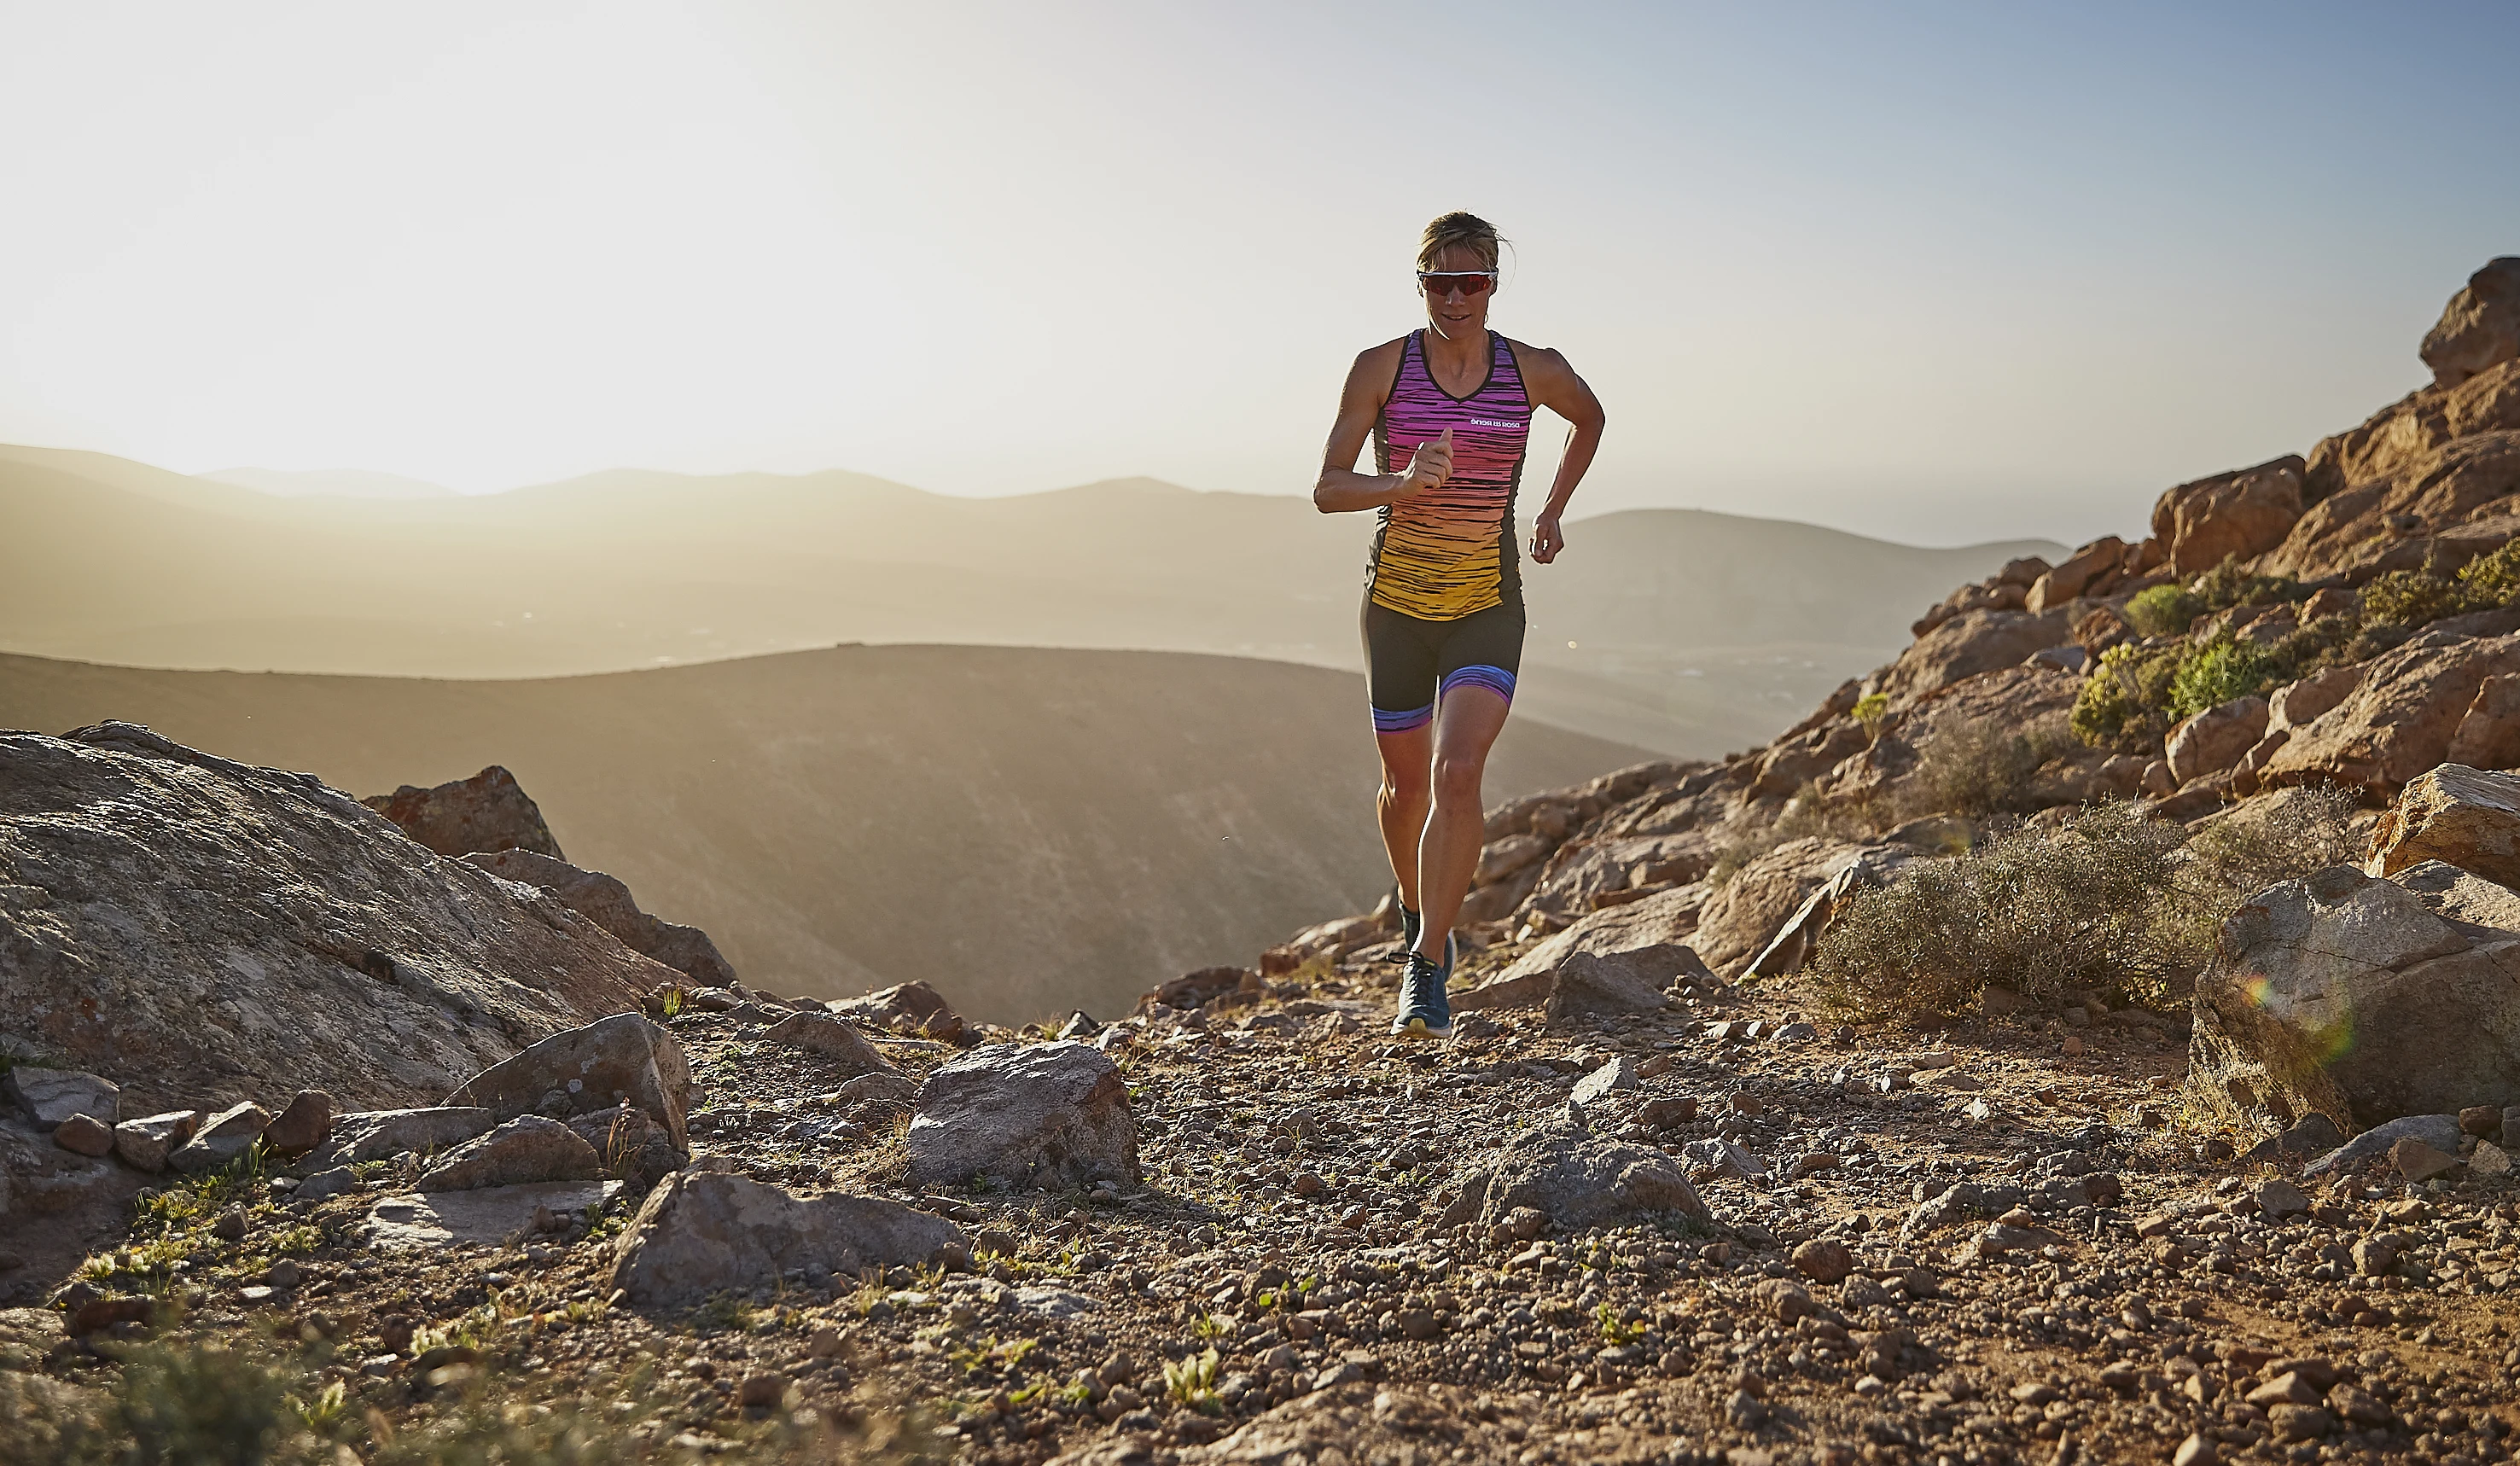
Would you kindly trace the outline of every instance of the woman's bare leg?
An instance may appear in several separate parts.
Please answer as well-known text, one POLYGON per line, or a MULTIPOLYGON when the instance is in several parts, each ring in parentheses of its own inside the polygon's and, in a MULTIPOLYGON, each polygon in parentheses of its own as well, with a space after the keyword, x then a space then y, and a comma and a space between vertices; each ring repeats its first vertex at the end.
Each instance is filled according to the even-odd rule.
POLYGON ((1459 686, 1443 695, 1434 724, 1431 775, 1431 811, 1426 817, 1415 863, 1422 922, 1418 950, 1439 963, 1444 959, 1445 945, 1469 887, 1484 841, 1482 788, 1484 763, 1508 717, 1509 701, 1484 687, 1459 686))
POLYGON ((1430 802, 1430 763, 1435 743, 1435 728, 1431 722, 1399 733, 1377 733, 1376 743, 1382 766, 1382 780, 1376 796, 1376 811, 1381 835, 1404 908, 1419 910, 1419 843, 1426 825, 1430 802))

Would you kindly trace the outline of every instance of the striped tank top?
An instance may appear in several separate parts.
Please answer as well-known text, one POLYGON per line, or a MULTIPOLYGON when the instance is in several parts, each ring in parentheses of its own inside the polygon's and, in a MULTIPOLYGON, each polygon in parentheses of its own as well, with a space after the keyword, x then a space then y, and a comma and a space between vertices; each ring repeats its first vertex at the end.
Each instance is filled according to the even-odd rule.
POLYGON ((1418 446, 1453 429, 1453 471, 1445 484, 1380 510, 1369 563, 1369 598, 1372 602, 1421 620, 1450 620, 1521 600, 1512 510, 1533 415, 1511 347, 1503 336, 1490 332, 1491 358, 1486 380, 1466 398, 1455 398, 1434 380, 1425 361, 1421 330, 1407 337, 1395 379, 1373 432, 1377 473, 1403 472, 1418 446))

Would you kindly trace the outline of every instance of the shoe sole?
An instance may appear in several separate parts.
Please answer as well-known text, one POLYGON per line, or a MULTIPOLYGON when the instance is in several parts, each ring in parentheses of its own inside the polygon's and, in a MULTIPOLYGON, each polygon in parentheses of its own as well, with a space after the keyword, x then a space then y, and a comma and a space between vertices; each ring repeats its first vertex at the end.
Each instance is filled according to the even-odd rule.
POLYGON ((1423 1017, 1412 1017, 1404 1024, 1396 1021, 1391 1031, 1392 1036, 1418 1040, 1439 1041, 1449 1039, 1453 1031, 1449 1024, 1439 1028, 1431 1025, 1423 1017))

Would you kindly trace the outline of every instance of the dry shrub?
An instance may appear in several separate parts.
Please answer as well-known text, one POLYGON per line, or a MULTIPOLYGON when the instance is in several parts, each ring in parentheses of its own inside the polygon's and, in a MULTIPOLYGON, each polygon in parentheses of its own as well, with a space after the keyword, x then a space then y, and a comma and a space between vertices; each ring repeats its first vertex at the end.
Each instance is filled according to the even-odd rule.
POLYGON ((2153 1003, 2175 995, 2211 954, 2214 934, 2233 910, 2272 884, 2352 859, 2350 795, 2298 788, 2253 803, 2197 832, 2147 818, 2136 804, 2115 803, 2089 808, 2051 829, 2028 828, 1999 836, 1965 856, 1912 867, 1886 888, 1860 894, 1830 926, 1808 969, 1823 1002, 1862 1020, 1956 1016, 1975 1006, 1989 985, 2002 985, 2040 1002, 2087 990, 2153 1003))
POLYGON ((1939 725, 1921 744, 1915 769, 1900 785, 1897 808, 1902 819, 1948 812, 1982 820, 1999 814, 2034 812, 2039 805, 2029 796, 2039 772, 2052 759, 2074 752, 2074 741, 2063 719, 2049 716, 2018 729, 1992 722, 1972 721, 1939 725))
POLYGON ((1952 1016, 1971 1008, 1991 983, 2010 987, 2038 1000, 2058 997, 2068 990, 2147 991, 2168 976, 2150 930, 2153 900, 2169 883, 2180 827, 2148 820, 2132 804, 2093 808, 2053 829, 2031 827, 1996 837, 1967 855, 1912 867, 1886 888, 1860 894, 1830 925, 1809 969, 1823 1001, 1835 1010, 1866 1021, 1913 1016, 1952 1016))

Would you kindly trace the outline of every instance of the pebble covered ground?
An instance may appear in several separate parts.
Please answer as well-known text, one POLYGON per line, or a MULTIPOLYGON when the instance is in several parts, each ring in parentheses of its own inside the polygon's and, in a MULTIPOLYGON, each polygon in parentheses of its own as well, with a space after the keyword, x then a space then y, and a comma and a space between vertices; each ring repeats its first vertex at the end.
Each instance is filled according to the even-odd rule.
MULTIPOLYGON (((472 1369, 496 1370, 544 1402, 599 1401, 660 1450, 748 1452, 770 1432, 835 1422, 864 1449, 971 1461, 1843 1462, 2503 1460, 2519 1422, 2520 1193, 2506 1177, 2409 1181, 2372 1168, 2295 1186, 2297 1169, 2242 1165, 2179 1123, 2180 1019, 2081 1009, 1931 1032, 1837 1029, 1784 993, 1706 988, 1674 1010, 1546 1031, 1536 1009, 1464 1016, 1450 1044, 1385 1038, 1393 966, 1372 950, 1182 1013, 1155 1007, 1091 1035, 1121 1063, 1140 1127, 1145 1185, 1028 1195, 905 1190, 907 1102, 842 1100, 820 1056, 760 1042, 774 1005, 678 1014, 669 1024, 694 1063, 694 1160, 792 1186, 869 1191, 952 1216, 975 1241, 971 1269, 788 1277, 779 1289, 666 1313, 612 1301, 609 1247, 628 1202, 513 1244, 381 1252, 361 1231, 368 1209, 404 1179, 382 1164, 348 1195, 292 1204, 285 1176, 155 1224, 89 1271, 101 1295, 154 1266, 194 1303, 185 1327, 216 1333, 255 1323, 308 1339, 353 1407, 425 1418, 472 1369), (1463 1168, 1575 1097, 1595 1133, 1656 1144, 1689 1160, 1713 1222, 1677 1218, 1580 1235, 1440 1222, 1463 1168)), ((54 1311, 0 1313, 0 1364, 74 1379, 124 1325, 68 1341, 54 1311)), ((915 1076, 959 1050, 930 1040, 883 1038, 884 1052, 915 1076)))

